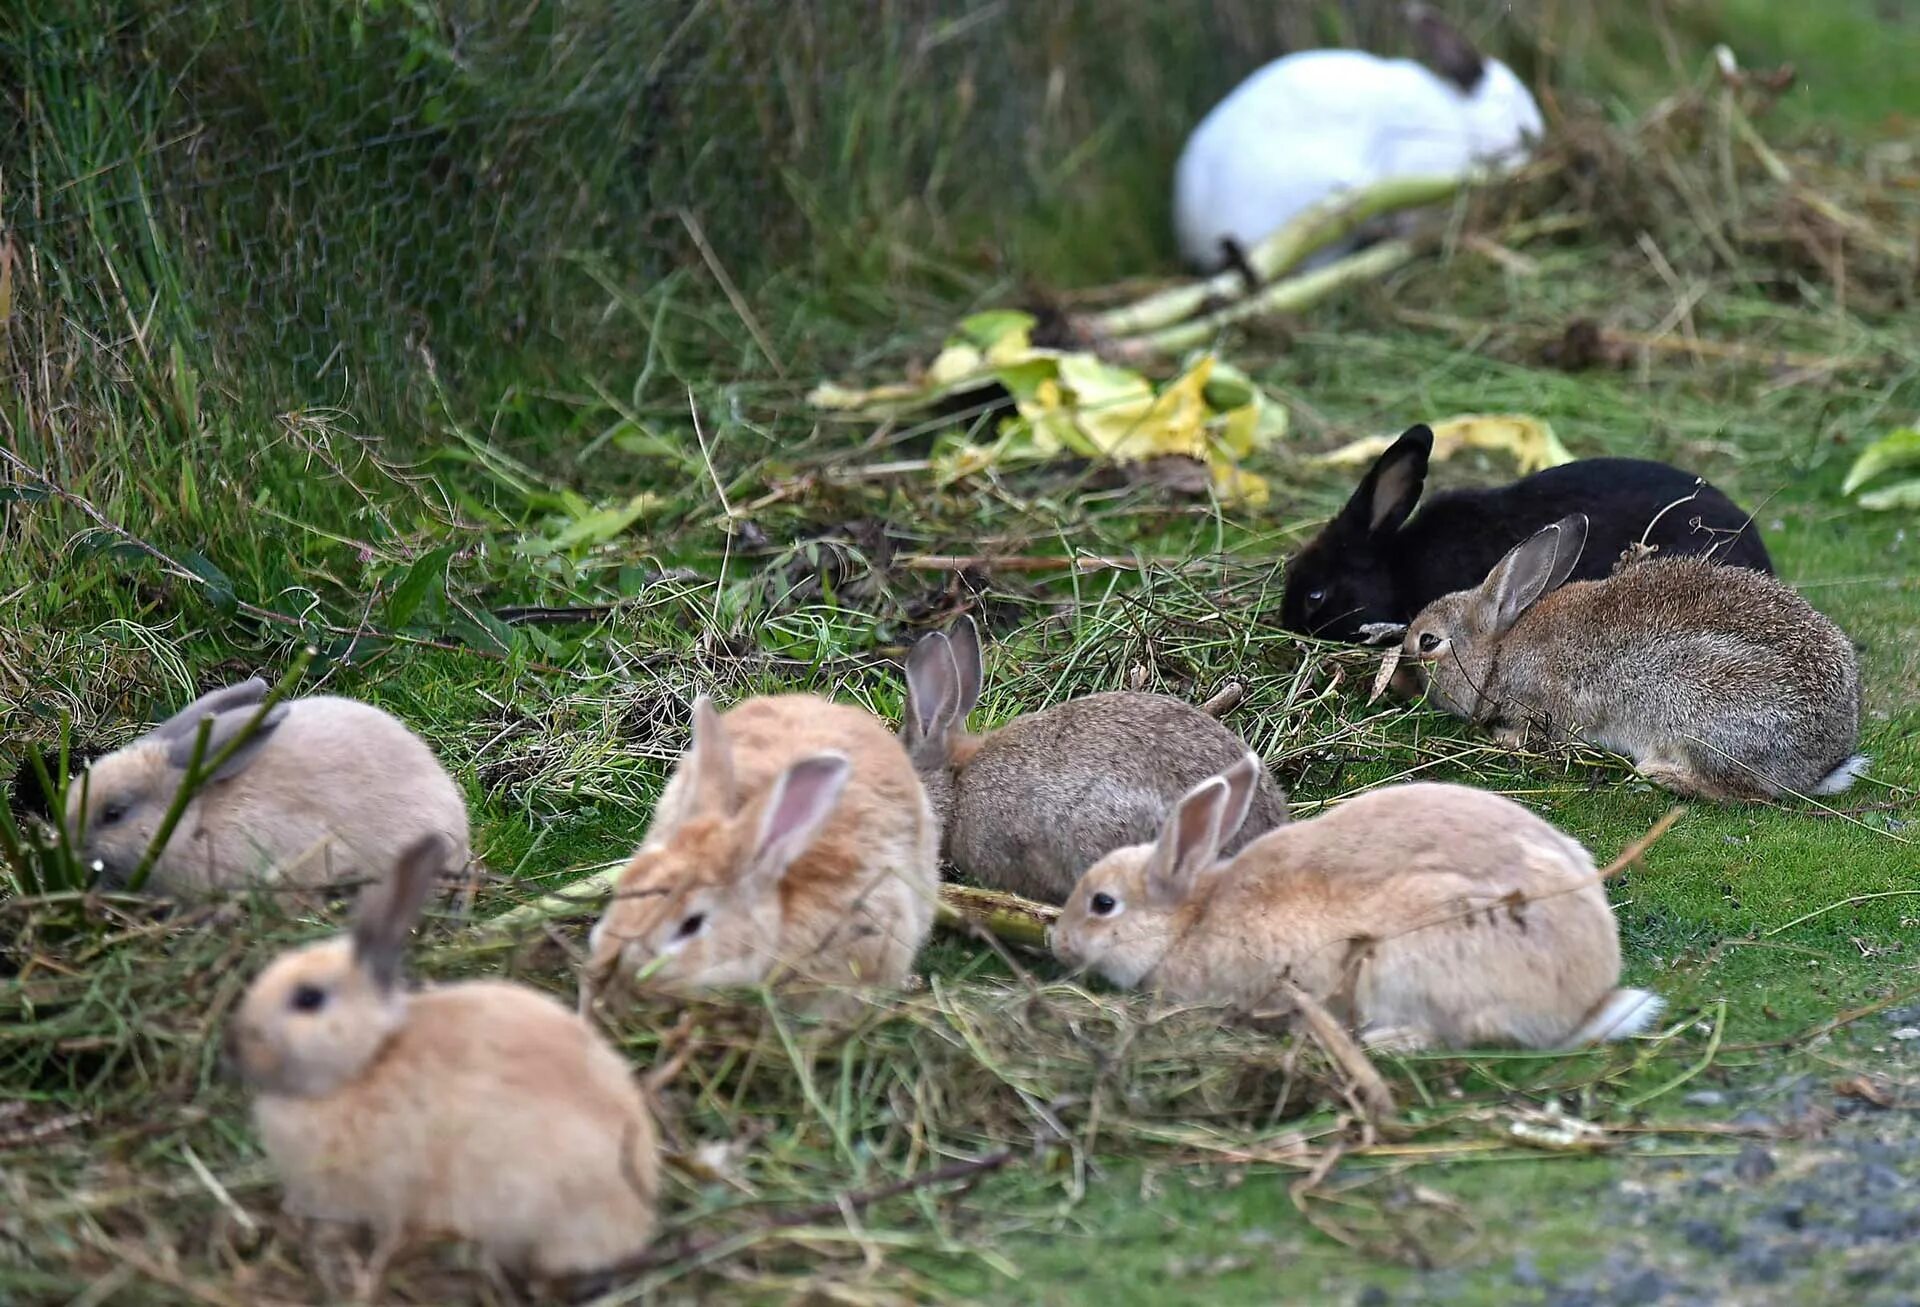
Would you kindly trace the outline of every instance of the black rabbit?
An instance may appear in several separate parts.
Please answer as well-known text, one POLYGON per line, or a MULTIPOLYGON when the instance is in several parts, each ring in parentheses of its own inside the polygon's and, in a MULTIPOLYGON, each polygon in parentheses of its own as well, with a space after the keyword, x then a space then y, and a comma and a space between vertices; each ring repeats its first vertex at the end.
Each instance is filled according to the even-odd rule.
POLYGON ((1627 547, 1643 541, 1664 557, 1706 553, 1719 562, 1772 574, 1771 561, 1750 516, 1721 492, 1681 469, 1648 460, 1598 457, 1549 468, 1503 486, 1454 490, 1435 496, 1408 522, 1424 486, 1433 440, 1432 430, 1423 424, 1410 428, 1376 461, 1339 514, 1287 565, 1282 603, 1282 625, 1293 631, 1346 642, 1363 639, 1368 624, 1403 624, 1439 596, 1478 586, 1509 549, 1566 514, 1584 513, 1590 522, 1589 538, 1571 579, 1605 578, 1627 547))

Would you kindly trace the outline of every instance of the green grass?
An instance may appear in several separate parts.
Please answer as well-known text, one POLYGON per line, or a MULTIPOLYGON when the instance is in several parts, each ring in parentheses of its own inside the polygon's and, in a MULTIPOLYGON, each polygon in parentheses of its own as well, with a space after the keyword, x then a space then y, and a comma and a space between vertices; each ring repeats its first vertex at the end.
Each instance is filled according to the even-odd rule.
MULTIPOLYGON (((1362 1285, 1496 1301, 1518 1249, 1555 1274, 1596 1259, 1593 1224, 1619 1180, 1733 1146, 1688 1094, 1706 1086, 1760 1102, 1783 1075, 1908 1077, 1871 1018, 1825 1033, 1835 1015, 1911 988, 1920 742, 1920 562, 1911 518, 1860 514, 1837 491, 1854 451, 1920 409, 1912 160, 1878 140, 1887 112, 1910 112, 1912 23, 1872 23, 1865 0, 1802 17, 1742 0, 1667 5, 1664 26, 1569 2, 1515 25, 1500 5, 1460 5, 1473 30, 1565 93, 1571 166, 1463 209, 1466 227, 1499 238, 1511 217, 1563 219, 1502 266, 1462 244, 1286 326, 1228 340, 1228 354, 1293 406, 1293 444, 1262 459, 1276 500, 1245 514, 1082 467, 976 479, 945 489, 883 465, 923 456, 934 432, 819 419, 800 398, 817 378, 895 376, 972 307, 1062 296, 1115 277, 1172 272, 1164 178, 1185 128, 1231 78, 1294 42, 1390 33, 1385 7, 1298 4, 883 6, 872 20, 770 3, 531 7, 511 24, 466 5, 20 6, 0 26, 23 130, 0 145, 1 402, 0 563, 0 775, 67 737, 84 753, 121 743, 199 688, 315 655, 305 686, 369 697, 416 725, 467 788, 487 877, 473 914, 491 914, 631 850, 683 739, 691 696, 799 686, 898 714, 898 653, 963 601, 983 612, 993 640, 983 720, 1135 682, 1197 697, 1238 678, 1249 697, 1233 718, 1306 812, 1415 773, 1512 792, 1609 859, 1671 806, 1608 759, 1507 757, 1422 709, 1362 704, 1371 660, 1281 635, 1276 567, 1348 490, 1299 455, 1426 417, 1515 410, 1547 418, 1575 453, 1659 456, 1699 470, 1758 512, 1780 570, 1861 644, 1873 772, 1839 807, 1695 807, 1615 889, 1631 980, 1667 995, 1675 1016, 1658 1040, 1593 1054, 1389 1059, 1409 1154, 1365 1151, 1310 1050, 1059 983, 1049 963, 942 938, 924 959, 933 987, 847 1039, 806 1030, 790 1045, 754 1010, 703 1009, 691 1033, 640 1020, 619 1033, 640 1064, 690 1042, 696 1054, 664 1096, 674 1147, 743 1140, 734 1184, 677 1175, 668 1197, 675 1229, 755 1231, 761 1217, 1011 1144, 1017 1160, 965 1196, 927 1192, 874 1207, 855 1237, 835 1220, 655 1275, 663 1296, 883 1295, 1090 1302, 1205 1290, 1209 1300, 1350 1299, 1362 1285), (1620 127, 1702 68, 1709 43, 1730 35, 1748 66, 1791 57, 1805 74, 1773 136, 1801 180, 1891 237, 1836 236, 1742 156, 1729 177, 1712 113, 1685 104, 1659 128, 1620 127), (1575 320, 1746 346, 1750 362, 1659 352, 1578 373, 1543 366, 1540 346, 1575 320), (944 574, 911 565, 913 554, 1073 552, 1152 559, 1137 572, 944 574), (1568 1157, 1515 1146, 1504 1123, 1548 1101, 1619 1131, 1606 1157, 1568 1157), (1333 1137, 1357 1146, 1298 1207, 1289 1192, 1333 1137), (1290 1159, 1222 1159, 1324 1131, 1290 1159), (1821 356, 1822 367, 1775 367, 1768 350, 1821 356)), ((219 1019, 254 966, 329 923, 273 903, 229 919, 72 899, 27 904, 0 887, 0 1298, 9 1302, 322 1300, 214 1054, 219 1019), (257 1235, 198 1177, 216 1175, 257 1235)), ((565 994, 584 921, 502 944, 449 917, 422 941, 427 975, 513 974, 565 994)), ((419 1301, 483 1298, 484 1278, 430 1257, 399 1280, 419 1301)), ((1441 482, 1507 476, 1497 458, 1444 467, 1441 482)))

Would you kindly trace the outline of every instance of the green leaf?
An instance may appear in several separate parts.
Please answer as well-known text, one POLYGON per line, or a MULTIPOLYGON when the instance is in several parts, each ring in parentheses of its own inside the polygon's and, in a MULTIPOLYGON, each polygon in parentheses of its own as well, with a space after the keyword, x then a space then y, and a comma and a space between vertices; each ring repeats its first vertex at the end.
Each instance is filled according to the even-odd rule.
POLYGON ((189 549, 181 551, 178 559, 207 586, 209 600, 222 616, 231 615, 237 608, 237 598, 232 581, 219 567, 199 552, 189 549))
POLYGON ((1920 509, 1920 478, 1898 483, 1861 495, 1857 503, 1863 508, 1875 511, 1898 509, 1920 509))
POLYGON ((1017 310, 987 310, 965 317, 958 325, 962 336, 983 349, 989 348, 1004 337, 1016 332, 1029 331, 1038 323, 1033 315, 1017 310))
POLYGON ((391 594, 387 606, 388 625, 395 629, 403 628, 430 596, 444 593, 448 564, 457 551, 457 546, 441 546, 415 559, 391 594))
POLYGON ((623 505, 586 512, 556 535, 540 543, 545 551, 560 552, 603 544, 622 534, 650 509, 663 503, 661 496, 651 493, 642 493, 634 496, 623 505))
POLYGON ((1842 487, 1842 494, 1851 494, 1876 475, 1895 468, 1920 462, 1920 429, 1909 427, 1895 430, 1862 451, 1848 472, 1842 487))

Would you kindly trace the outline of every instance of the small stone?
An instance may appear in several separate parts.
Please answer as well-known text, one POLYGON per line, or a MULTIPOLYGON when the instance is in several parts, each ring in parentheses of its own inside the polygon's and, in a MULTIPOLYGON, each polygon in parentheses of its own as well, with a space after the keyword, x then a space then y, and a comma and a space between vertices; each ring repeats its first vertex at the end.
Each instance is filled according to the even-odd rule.
POLYGON ((1872 1204, 1861 1212, 1854 1226, 1855 1233, 1863 1239, 1890 1239, 1904 1237, 1914 1225, 1913 1215, 1881 1204, 1872 1204))
POLYGON ((1773 1118, 1763 1113, 1749 1110, 1736 1115, 1730 1124, 1743 1130, 1772 1131, 1777 1124, 1773 1118))
POLYGON ((1725 1093, 1715 1090, 1701 1090, 1687 1094, 1682 1101, 1687 1105, 1707 1107, 1716 1107, 1724 1105, 1727 1100, 1725 1093))
POLYGON ((1873 1162, 1862 1167, 1859 1173, 1860 1181, 1868 1191, 1879 1193, 1895 1192, 1906 1187, 1908 1181, 1897 1171, 1883 1163, 1873 1162))
POLYGON ((1681 1227, 1681 1235, 1689 1245, 1716 1255, 1725 1255, 1735 1247, 1735 1240, 1721 1224, 1703 1219, 1692 1219, 1684 1222, 1681 1227))
POLYGON ((1744 1278, 1763 1283, 1776 1282, 1785 1275, 1786 1267, 1777 1253, 1765 1245, 1750 1243, 1742 1248, 1736 1262, 1738 1274, 1744 1278))
POLYGON ((1920 1039, 1920 1027, 1908 1025, 1900 1027, 1890 1032, 1888 1037, 1894 1040, 1904 1041, 1920 1039))
POLYGON ((1648 1267, 1626 1277, 1614 1286, 1612 1300, 1621 1307, 1639 1307, 1643 1304, 1657 1303, 1671 1295, 1677 1285, 1655 1268, 1648 1267))
POLYGON ((1756 1183, 1776 1173, 1777 1164, 1770 1150, 1758 1143, 1750 1142, 1745 1145, 1735 1161, 1733 1168, 1736 1177, 1749 1184, 1756 1183))

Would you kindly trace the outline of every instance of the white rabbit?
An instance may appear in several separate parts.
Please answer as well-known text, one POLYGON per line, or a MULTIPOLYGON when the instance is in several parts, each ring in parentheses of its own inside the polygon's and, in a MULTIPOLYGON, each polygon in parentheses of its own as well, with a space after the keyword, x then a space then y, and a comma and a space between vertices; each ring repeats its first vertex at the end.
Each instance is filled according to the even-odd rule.
MULTIPOLYGON (((427 745, 390 714, 363 702, 317 695, 274 706, 241 748, 195 794, 152 869, 149 889, 177 897, 236 887, 257 880, 301 886, 385 873, 404 848, 433 831, 450 837, 454 864, 464 866, 469 856, 470 823, 462 794, 427 745)), ((209 761, 246 727, 267 695, 266 683, 258 678, 209 693, 125 748, 98 760, 68 788, 67 823, 84 862, 97 865, 104 884, 124 884, 136 870, 184 781, 202 720, 211 719, 205 761, 209 761)))
MULTIPOLYGON (((1176 167, 1174 205, 1176 231, 1183 258, 1203 270, 1215 270, 1310 206, 1340 192, 1396 177, 1455 175, 1478 163, 1507 165, 1525 156, 1528 141, 1543 134, 1544 122, 1534 98, 1513 71, 1498 60, 1481 57, 1436 19, 1423 16, 1414 25, 1446 76, 1409 59, 1386 59, 1359 50, 1313 50, 1287 55, 1257 70, 1211 110, 1190 136, 1176 167)), ((1351 240, 1319 250, 1308 266, 1352 247, 1351 240)))

